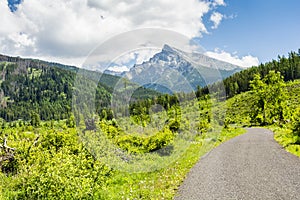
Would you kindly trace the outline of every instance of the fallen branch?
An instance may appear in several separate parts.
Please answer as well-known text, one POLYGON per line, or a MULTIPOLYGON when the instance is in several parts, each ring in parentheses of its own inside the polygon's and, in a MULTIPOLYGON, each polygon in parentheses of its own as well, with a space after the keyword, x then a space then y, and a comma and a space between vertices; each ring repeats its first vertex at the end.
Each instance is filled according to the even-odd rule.
POLYGON ((0 148, 4 149, 4 152, 7 153, 11 151, 15 151, 15 148, 12 148, 7 145, 7 140, 8 139, 4 138, 3 143, 3 145, 0 145, 0 148))
POLYGON ((4 144, 0 145, 0 149, 3 149, 4 153, 3 155, 0 155, 0 166, 2 166, 2 163, 7 160, 11 161, 14 160, 14 156, 13 152, 15 151, 15 148, 12 148, 7 145, 7 139, 5 138, 3 139, 3 143, 4 144))

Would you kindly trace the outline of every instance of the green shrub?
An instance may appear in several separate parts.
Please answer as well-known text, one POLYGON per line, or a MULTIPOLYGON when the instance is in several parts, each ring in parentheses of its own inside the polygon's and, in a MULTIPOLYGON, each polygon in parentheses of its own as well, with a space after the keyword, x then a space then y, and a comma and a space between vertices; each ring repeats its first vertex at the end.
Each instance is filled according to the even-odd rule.
POLYGON ((152 152, 156 150, 160 149, 167 145, 174 139, 175 135, 172 131, 166 128, 153 135, 147 137, 145 136, 138 136, 137 134, 133 135, 123 135, 116 138, 115 143, 121 148, 131 153, 145 153, 152 152))

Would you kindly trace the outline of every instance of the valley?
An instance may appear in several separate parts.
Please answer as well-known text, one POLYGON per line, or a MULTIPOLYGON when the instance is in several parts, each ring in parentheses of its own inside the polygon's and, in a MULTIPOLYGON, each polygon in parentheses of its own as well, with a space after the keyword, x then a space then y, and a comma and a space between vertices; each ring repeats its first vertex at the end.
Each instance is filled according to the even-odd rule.
POLYGON ((35 60, 1 56, 0 71, 1 76, 0 139, 0 199, 172 199, 189 171, 201 157, 222 143, 246 132, 244 127, 267 127, 275 132, 275 139, 291 153, 300 156, 299 90, 300 86, 300 52, 291 52, 287 58, 283 56, 275 60, 243 70, 219 61, 199 58, 200 54, 188 55, 166 45, 162 51, 140 66, 135 66, 128 72, 133 78, 120 77, 58 64, 35 60), (167 73, 158 71, 159 63, 161 68, 176 69, 177 73, 191 82, 181 83, 179 77, 170 75, 171 85, 152 80, 167 73), (207 77, 213 77, 215 67, 211 71, 207 64, 212 62, 221 68, 216 79, 211 79, 205 84, 197 72, 202 72, 207 77), (185 60, 184 56, 193 57, 193 63, 185 60), (138 69, 144 69, 145 76, 137 73, 138 69), (162 91, 164 84, 171 92, 162 91), (190 85, 191 91, 181 86, 190 85), (144 85, 152 81, 155 85, 144 85), (146 74, 156 75, 151 77, 146 74))

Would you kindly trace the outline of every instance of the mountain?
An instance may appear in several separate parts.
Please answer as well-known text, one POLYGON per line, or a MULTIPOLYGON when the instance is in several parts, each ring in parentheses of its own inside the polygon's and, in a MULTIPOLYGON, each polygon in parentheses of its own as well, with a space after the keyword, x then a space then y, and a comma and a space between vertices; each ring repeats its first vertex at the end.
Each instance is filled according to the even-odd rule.
POLYGON ((198 86, 204 87, 205 86, 221 80, 233 74, 242 70, 242 68, 238 66, 212 58, 200 53, 188 53, 166 45, 164 45, 162 51, 156 54, 148 61, 141 64, 135 65, 127 72, 123 75, 131 81, 147 87, 153 88, 162 92, 170 91, 177 92, 188 92, 195 91, 198 86))

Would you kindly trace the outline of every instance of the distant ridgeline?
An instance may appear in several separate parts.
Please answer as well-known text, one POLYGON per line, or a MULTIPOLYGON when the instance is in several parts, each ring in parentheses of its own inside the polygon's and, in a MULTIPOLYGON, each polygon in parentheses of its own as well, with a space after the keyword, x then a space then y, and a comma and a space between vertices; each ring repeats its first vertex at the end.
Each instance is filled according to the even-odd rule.
POLYGON ((78 70, 78 68, 74 66, 70 66, 52 62, 48 62, 36 59, 26 59, 18 57, 14 57, 3 55, 0 54, 0 62, 5 62, 16 63, 20 69, 23 68, 30 67, 39 69, 47 67, 55 67, 71 71, 77 72, 78 70))
POLYGON ((246 91, 250 90, 250 86, 249 81, 254 79, 254 74, 260 74, 262 78, 266 76, 270 70, 274 70, 280 72, 283 77, 285 81, 292 81, 296 79, 300 79, 300 50, 299 48, 298 53, 294 52, 289 53, 287 58, 283 56, 282 57, 278 56, 278 60, 273 60, 264 64, 258 65, 260 66, 250 68, 234 74, 220 82, 216 82, 208 87, 199 88, 197 91, 197 97, 207 94, 209 94, 209 90, 216 91, 223 83, 226 91, 226 96, 223 95, 223 98, 229 98, 246 91))

